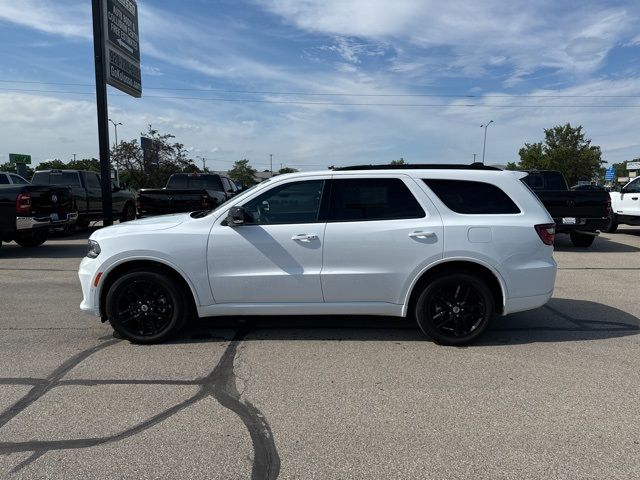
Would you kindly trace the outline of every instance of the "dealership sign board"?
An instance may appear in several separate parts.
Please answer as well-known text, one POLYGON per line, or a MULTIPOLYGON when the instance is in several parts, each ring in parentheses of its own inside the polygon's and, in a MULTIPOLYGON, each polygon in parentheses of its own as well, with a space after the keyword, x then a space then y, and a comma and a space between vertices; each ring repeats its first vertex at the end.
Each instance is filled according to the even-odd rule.
POLYGON ((108 84, 138 99, 142 95, 140 61, 140 45, 138 25, 138 8, 135 0, 103 0, 104 10, 103 16, 104 20, 104 33, 106 80, 108 84))
POLYGON ((627 162, 626 166, 627 170, 640 170, 640 162, 636 161, 632 162, 627 162))
POLYGON ((15 164, 20 163, 27 164, 31 164, 31 157, 30 155, 22 154, 16 154, 10 153, 9 156, 10 164, 15 164))

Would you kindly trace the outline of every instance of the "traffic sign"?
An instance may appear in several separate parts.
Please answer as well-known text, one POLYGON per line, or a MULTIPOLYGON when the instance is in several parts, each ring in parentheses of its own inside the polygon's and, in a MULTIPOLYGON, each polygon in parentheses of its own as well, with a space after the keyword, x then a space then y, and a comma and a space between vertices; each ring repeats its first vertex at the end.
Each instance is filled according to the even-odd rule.
POLYGON ((140 55, 138 21, 138 10, 136 0, 103 0, 104 11, 103 16, 104 26, 103 31, 105 50, 106 82, 121 91, 137 98, 141 97, 142 92, 141 85, 140 55))
POLYGON ((9 156, 10 163, 13 164, 21 163, 26 164, 31 164, 31 157, 30 155, 22 154, 16 154, 10 153, 9 156))

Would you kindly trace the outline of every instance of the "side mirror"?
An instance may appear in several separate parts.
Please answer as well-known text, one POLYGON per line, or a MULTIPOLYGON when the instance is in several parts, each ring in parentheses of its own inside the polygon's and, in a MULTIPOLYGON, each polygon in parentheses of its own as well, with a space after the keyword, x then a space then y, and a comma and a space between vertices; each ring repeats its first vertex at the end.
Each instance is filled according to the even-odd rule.
POLYGON ((235 206, 230 208, 227 217, 226 221, 228 226, 233 227, 240 226, 245 224, 245 220, 246 214, 244 208, 235 206))

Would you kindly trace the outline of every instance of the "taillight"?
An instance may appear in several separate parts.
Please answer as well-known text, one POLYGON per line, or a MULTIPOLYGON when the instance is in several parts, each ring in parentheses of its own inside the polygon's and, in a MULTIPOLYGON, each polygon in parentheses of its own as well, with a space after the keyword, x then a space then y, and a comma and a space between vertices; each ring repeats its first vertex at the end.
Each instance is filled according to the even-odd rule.
POLYGON ((611 216, 612 212, 612 207, 611 200, 610 197, 607 203, 607 210, 608 216, 611 216))
POLYGON ((547 245, 553 245, 555 238, 555 223, 545 224, 535 225, 535 229, 539 236, 542 241, 547 245))
POLYGON ((29 191, 28 192, 18 194, 16 202, 16 214, 31 214, 31 199, 29 191))

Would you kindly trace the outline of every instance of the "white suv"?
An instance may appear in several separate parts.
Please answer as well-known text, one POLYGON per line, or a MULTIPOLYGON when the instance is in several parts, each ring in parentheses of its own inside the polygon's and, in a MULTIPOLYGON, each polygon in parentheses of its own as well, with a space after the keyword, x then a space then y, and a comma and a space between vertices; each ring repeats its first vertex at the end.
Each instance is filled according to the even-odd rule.
POLYGON ((459 345, 471 342, 483 332, 494 313, 505 314, 541 307, 552 295, 556 273, 553 251, 554 223, 544 207, 522 181, 523 174, 475 165, 469 166, 353 167, 319 172, 282 175, 257 185, 212 211, 154 217, 97 230, 89 240, 89 253, 80 265, 79 274, 83 292, 81 309, 108 320, 119 334, 136 343, 154 343, 175 334, 190 316, 206 317, 225 315, 382 315, 415 318, 422 331, 441 344, 459 345))
POLYGON ((618 191, 610 192, 612 207, 612 215, 609 224, 605 230, 607 233, 615 233, 619 224, 625 224, 637 226, 640 225, 640 177, 627 184, 618 191))

